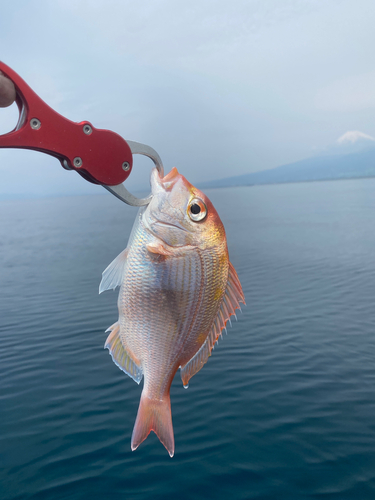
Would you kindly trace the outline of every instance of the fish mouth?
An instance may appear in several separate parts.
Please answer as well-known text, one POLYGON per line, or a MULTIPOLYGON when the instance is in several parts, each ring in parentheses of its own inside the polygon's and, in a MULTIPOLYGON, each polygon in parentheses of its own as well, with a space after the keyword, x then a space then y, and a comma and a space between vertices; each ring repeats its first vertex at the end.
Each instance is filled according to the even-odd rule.
POLYGON ((170 191, 174 185, 182 176, 178 172, 177 168, 175 167, 163 178, 161 178, 159 173, 156 168, 153 169, 151 177, 151 189, 153 195, 160 191, 170 191))
POLYGON ((172 169, 161 181, 165 190, 170 190, 173 186, 179 179, 181 176, 178 171, 176 167, 173 167, 172 169))

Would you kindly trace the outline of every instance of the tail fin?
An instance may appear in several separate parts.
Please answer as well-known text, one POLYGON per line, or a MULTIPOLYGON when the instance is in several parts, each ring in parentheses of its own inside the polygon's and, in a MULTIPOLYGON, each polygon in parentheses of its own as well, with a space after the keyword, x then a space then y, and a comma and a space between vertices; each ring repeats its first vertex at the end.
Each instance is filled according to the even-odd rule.
POLYGON ((131 446, 133 452, 147 437, 151 431, 151 430, 155 432, 161 442, 165 447, 172 458, 174 454, 174 436, 172 422, 170 400, 169 396, 162 400, 154 400, 149 398, 142 392, 140 403, 136 420, 132 435, 131 446))

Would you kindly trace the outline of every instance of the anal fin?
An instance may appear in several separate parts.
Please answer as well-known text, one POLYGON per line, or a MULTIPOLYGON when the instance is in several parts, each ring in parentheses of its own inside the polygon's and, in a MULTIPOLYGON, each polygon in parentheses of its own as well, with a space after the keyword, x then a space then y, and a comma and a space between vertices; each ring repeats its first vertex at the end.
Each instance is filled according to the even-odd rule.
POLYGON ((104 347, 108 349, 115 364, 136 382, 139 384, 142 378, 143 374, 142 370, 136 363, 131 356, 127 351, 123 345, 119 334, 120 332, 120 326, 118 322, 117 322, 107 329, 107 333, 109 331, 111 332, 107 339, 104 347))

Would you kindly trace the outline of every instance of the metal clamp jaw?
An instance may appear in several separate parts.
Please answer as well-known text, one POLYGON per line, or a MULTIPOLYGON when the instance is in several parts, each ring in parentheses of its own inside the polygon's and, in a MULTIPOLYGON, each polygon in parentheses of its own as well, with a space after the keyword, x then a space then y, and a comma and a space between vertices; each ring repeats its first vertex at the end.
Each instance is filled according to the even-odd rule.
POLYGON ((132 154, 141 154, 149 157, 153 161, 161 176, 164 176, 162 161, 156 151, 151 147, 132 141, 126 141, 119 135, 109 130, 97 129, 90 123, 86 121, 78 123, 72 122, 55 111, 44 102, 26 83, 16 72, 0 61, 0 71, 14 83, 17 93, 16 102, 20 113, 18 122, 14 130, 6 134, 0 136, 0 148, 17 148, 34 150, 48 154, 57 158, 65 169, 76 171, 89 182, 101 185, 121 200, 130 205, 141 206, 150 203, 151 196, 140 199, 128 192, 122 183, 126 180, 132 170, 133 162, 132 154))

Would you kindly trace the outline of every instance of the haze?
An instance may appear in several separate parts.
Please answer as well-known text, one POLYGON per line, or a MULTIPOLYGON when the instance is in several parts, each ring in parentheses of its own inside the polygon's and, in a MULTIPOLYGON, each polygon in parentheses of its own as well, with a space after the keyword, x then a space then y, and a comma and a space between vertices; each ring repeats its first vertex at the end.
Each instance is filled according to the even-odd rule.
MULTIPOLYGON (((89 120, 98 128, 108 128, 119 133, 126 139, 142 142, 155 148, 163 159, 166 171, 175 166, 193 183, 267 169, 322 153, 346 133, 355 131, 357 137, 375 137, 375 3, 370 0, 333 0, 329 2, 313 0, 236 0, 229 2, 213 0, 183 2, 154 0, 145 2, 60 0, 53 2, 7 2, 2 5, 0 23, 0 59, 17 71, 46 102, 69 119, 76 121, 89 120)), ((32 151, 0 150, 0 196, 47 196, 105 192, 101 187, 91 185, 72 172, 64 171, 56 159, 32 151)), ((128 184, 129 189, 148 184, 150 160, 138 161, 128 184)), ((16 107, 0 111, 0 134, 15 126, 18 114, 16 107)))

